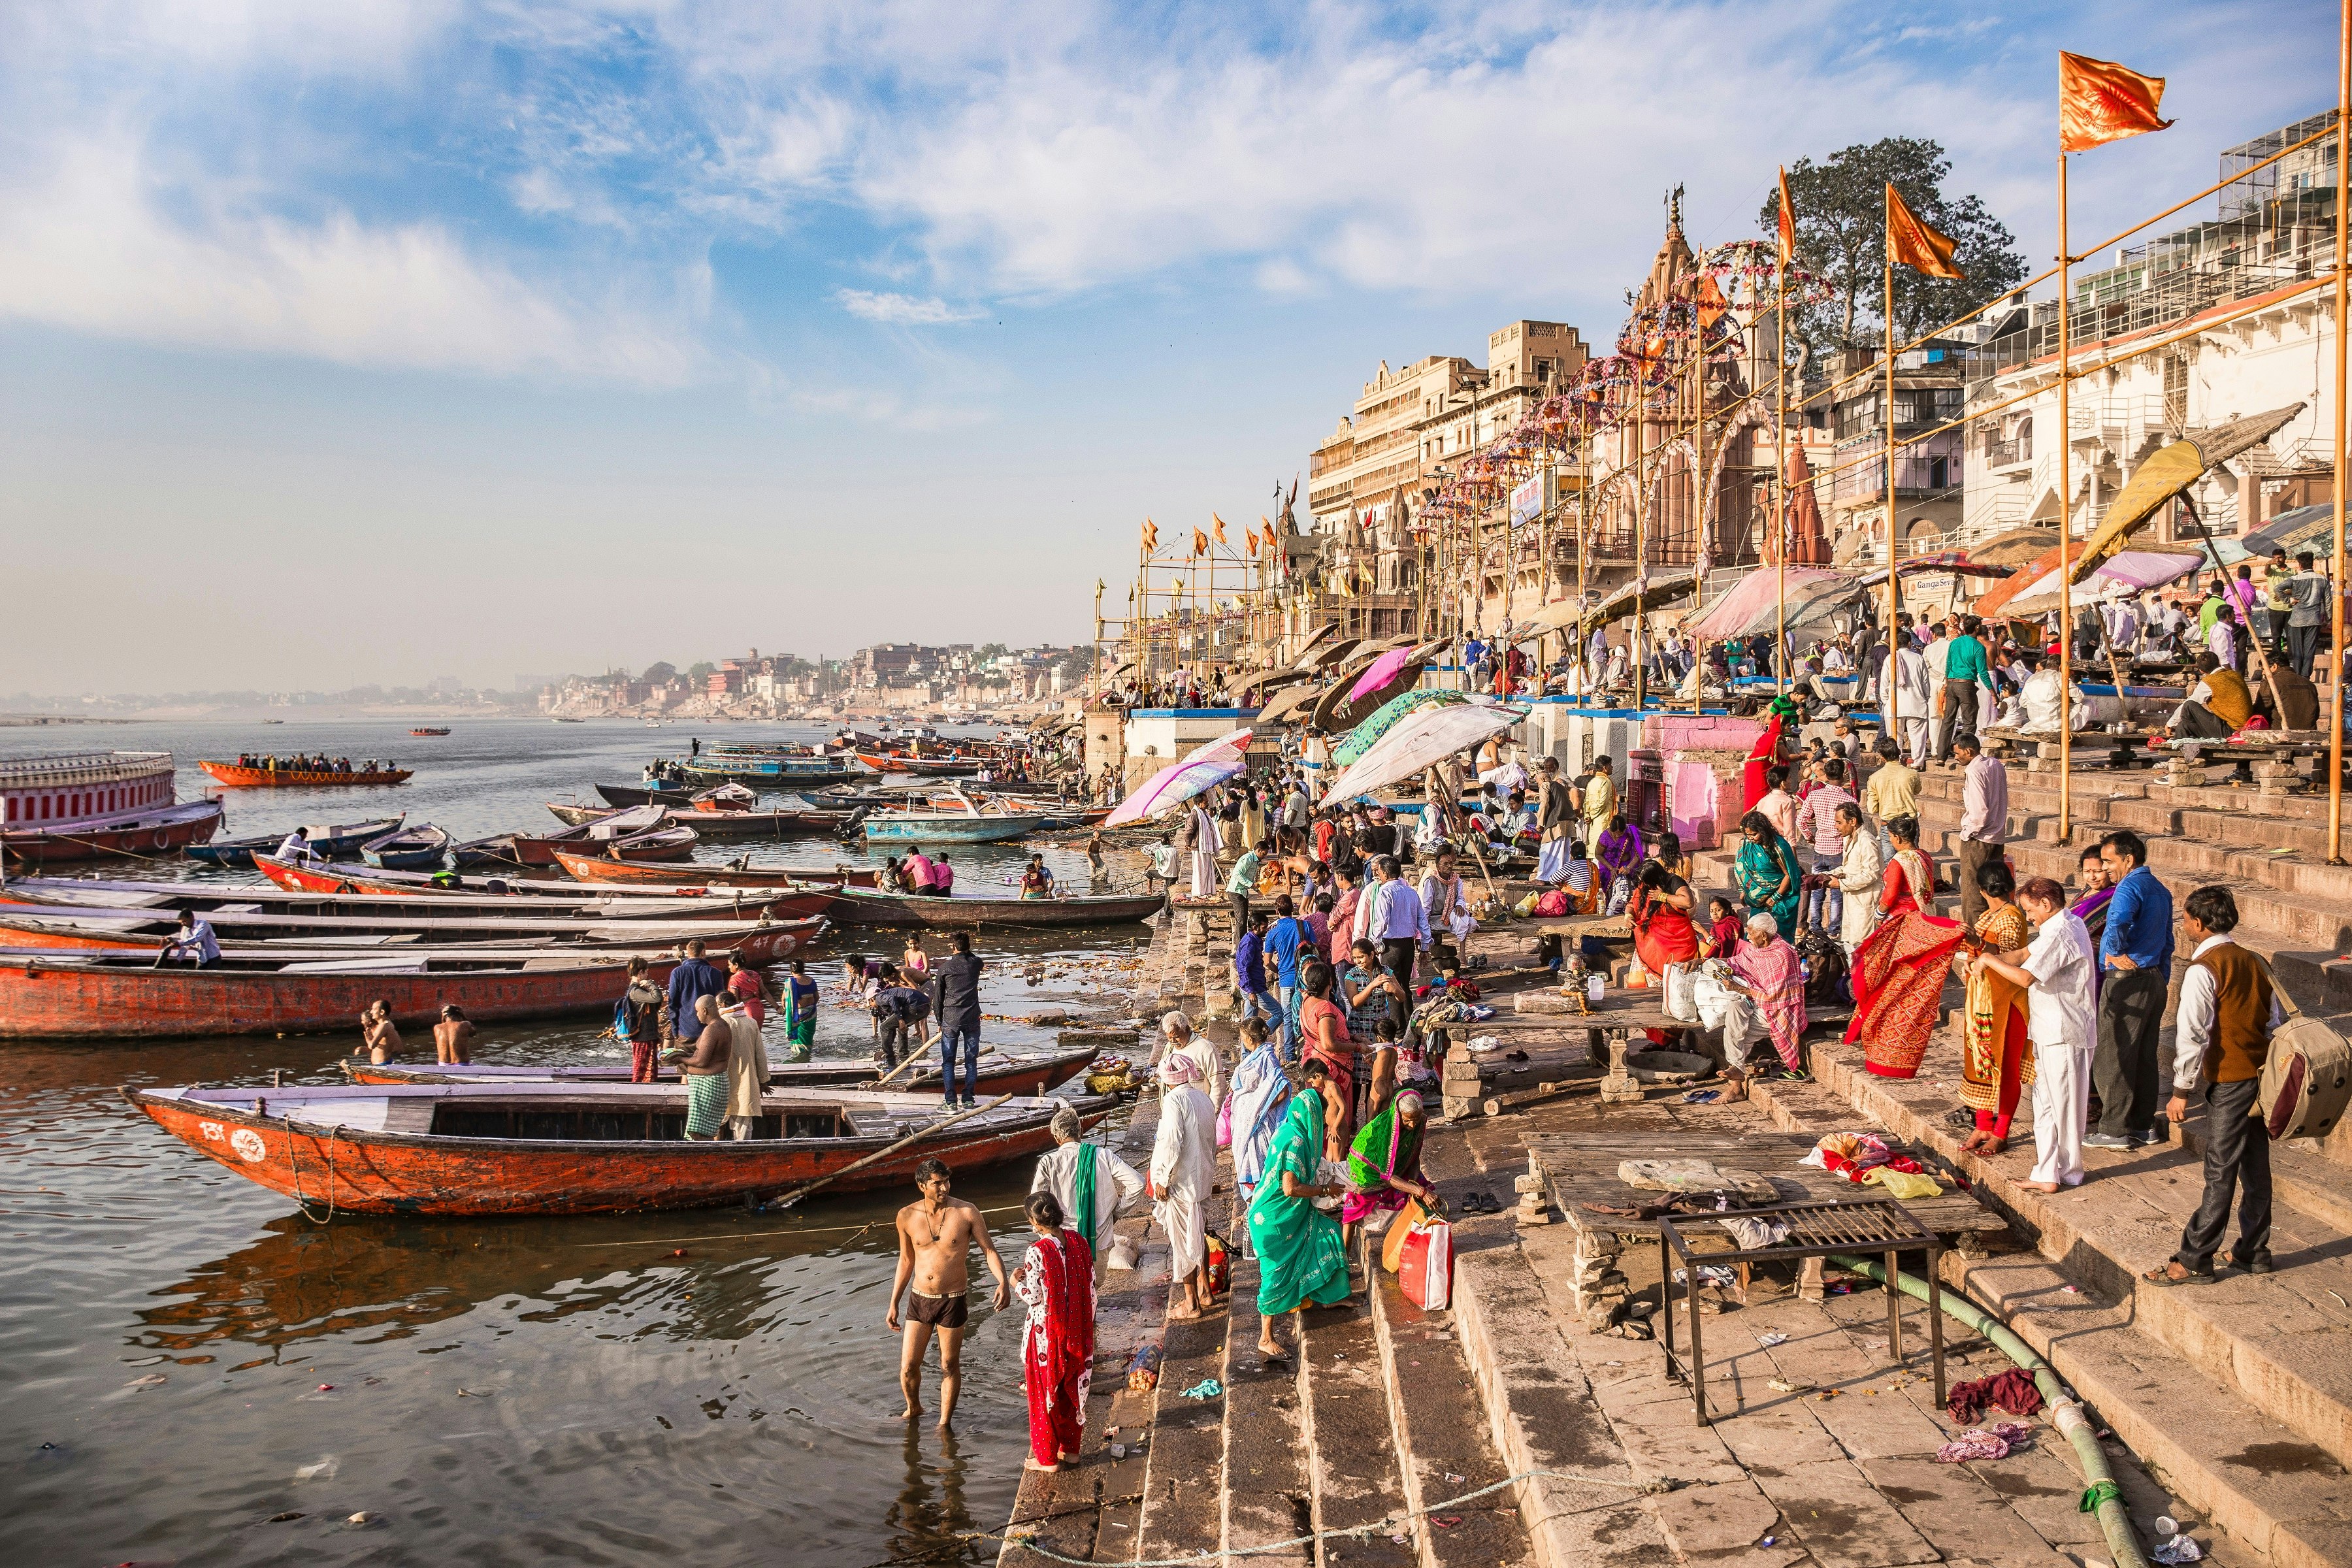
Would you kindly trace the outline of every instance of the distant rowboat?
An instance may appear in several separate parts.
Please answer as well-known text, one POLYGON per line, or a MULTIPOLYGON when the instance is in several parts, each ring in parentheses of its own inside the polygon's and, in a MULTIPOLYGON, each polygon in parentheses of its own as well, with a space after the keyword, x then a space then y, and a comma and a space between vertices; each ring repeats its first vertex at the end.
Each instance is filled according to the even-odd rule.
MULTIPOLYGON (((330 858, 357 852, 363 844, 398 830, 405 820, 404 815, 352 825, 319 824, 300 827, 313 853, 330 858)), ((255 854, 274 854, 293 828, 286 832, 254 836, 187 847, 190 857, 231 868, 244 868, 253 867, 255 854)))
MULTIPOLYGON (((341 1064, 352 1083, 388 1085, 450 1083, 626 1083, 633 1068, 626 1063, 531 1067, 489 1064, 396 1063, 376 1064, 347 1058, 341 1064)), ((984 1093, 1044 1094, 1077 1075, 1097 1057, 1092 1045, 1045 1054, 989 1053, 981 1058, 976 1087, 984 1093)), ((869 1058, 845 1058, 771 1065, 772 1086, 782 1089, 834 1087, 872 1090, 881 1075, 869 1058)), ((938 1068, 916 1068, 890 1080, 893 1088, 911 1091, 926 1082, 937 1086, 938 1068)), ((664 1078, 674 1086, 678 1075, 675 1066, 665 1066, 664 1078)))
POLYGON ((408 731, 412 736, 425 737, 447 736, 452 731, 447 727, 420 727, 412 729, 408 731))
POLYGON ((556 861, 568 874, 581 882, 671 887, 772 887, 786 881, 864 888, 876 887, 878 873, 874 869, 841 868, 817 868, 767 867, 739 868, 698 864, 682 871, 657 865, 638 865, 604 859, 569 850, 557 850, 556 861))
POLYGON ((845 902, 830 912, 847 923, 900 927, 966 928, 979 926, 1055 927, 1129 923, 1151 920, 1166 906, 1164 895, 1103 895, 1037 900, 894 894, 845 889, 838 895, 845 902))
POLYGON ((867 842, 963 844, 996 842, 1017 838, 1040 828, 1045 819, 1042 813, 964 814, 943 812, 879 812, 866 817, 861 828, 867 842))

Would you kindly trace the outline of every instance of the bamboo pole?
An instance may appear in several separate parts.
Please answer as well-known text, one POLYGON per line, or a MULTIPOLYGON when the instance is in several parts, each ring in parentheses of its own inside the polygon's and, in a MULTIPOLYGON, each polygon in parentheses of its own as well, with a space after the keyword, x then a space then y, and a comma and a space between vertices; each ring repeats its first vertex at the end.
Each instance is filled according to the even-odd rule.
POLYGON ((1633 668, 1635 713, 1639 714, 1645 709, 1647 692, 1642 645, 1642 604, 1646 566, 1644 516, 1648 488, 1643 468, 1646 409, 1638 369, 1635 374, 1636 398, 1633 410, 1633 569, 1634 592, 1628 637, 1628 651, 1633 668))
MULTIPOLYGON (((1708 525, 1705 477, 1705 410, 1704 342, 1693 372, 1694 395, 1692 416, 1694 466, 1692 477, 1694 510, 1698 530, 1698 544, 1695 553, 1692 622, 1702 617, 1705 606, 1705 574, 1697 566, 1711 560, 1707 551, 1708 525)), ((1695 642, 1689 649, 1693 661, 1693 718, 1703 717, 1705 674, 1704 660, 1695 642)))
POLYGON ((2058 423, 2060 483, 2058 558, 2060 638, 2059 816, 2058 843, 2071 843, 2071 735, 2072 629, 2070 544, 2072 533, 2070 363, 2071 357, 2071 319, 2067 156, 2062 150, 2057 168, 2059 254, 2058 258, 2059 342, 2058 423))
MULTIPOLYGON (((1898 599, 1899 571, 1895 545, 1896 521, 1895 476, 1895 324, 1893 285, 1894 245, 1892 219, 1893 187, 1890 184, 1883 202, 1885 252, 1884 259, 1885 318, 1884 323, 1885 423, 1884 445, 1886 557, 1887 574, 1885 627, 1889 641, 1889 675, 1900 676, 1894 641, 1898 599)), ((1901 742, 1892 717, 1899 711, 1899 700, 1888 702, 1889 731, 1901 742)), ((1885 682, 1891 694, 1895 683, 1893 679, 1885 682)))
POLYGON ((1787 479, 1787 309, 1786 253, 1776 247, 1777 326, 1776 331, 1776 467, 1774 478, 1774 554, 1776 579, 1776 697, 1786 697, 1785 661, 1778 652, 1786 643, 1786 556, 1790 536, 1787 479))
POLYGON ((2347 565, 2345 447, 2347 428, 2347 160, 2352 158, 2352 0, 2343 0, 2339 18, 2339 73, 2336 138, 2336 244, 2334 289, 2335 337, 2334 467, 2332 487, 2335 539, 2331 621, 2333 639, 2329 799, 2329 863, 2342 866, 2343 751, 2346 679, 2344 591, 2347 565))

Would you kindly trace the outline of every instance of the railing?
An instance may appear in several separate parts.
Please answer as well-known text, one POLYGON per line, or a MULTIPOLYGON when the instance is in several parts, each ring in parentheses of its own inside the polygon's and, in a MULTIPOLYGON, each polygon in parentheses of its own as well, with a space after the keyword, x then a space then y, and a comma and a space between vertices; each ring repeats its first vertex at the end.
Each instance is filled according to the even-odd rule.
POLYGON ((42 756, 0 763, 0 787, 21 788, 70 784, 122 782, 173 770, 173 753, 167 752, 111 752, 42 756))

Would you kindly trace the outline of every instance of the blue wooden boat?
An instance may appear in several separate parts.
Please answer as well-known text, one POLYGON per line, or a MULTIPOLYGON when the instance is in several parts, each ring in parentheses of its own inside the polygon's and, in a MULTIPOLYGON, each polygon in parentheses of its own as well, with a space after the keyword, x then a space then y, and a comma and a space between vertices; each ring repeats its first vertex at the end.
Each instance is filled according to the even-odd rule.
POLYGON ((451 845, 451 835, 430 824, 422 824, 373 839, 361 847, 361 853, 367 865, 388 869, 420 869, 442 866, 451 845))
POLYGON ((698 788, 714 782, 732 782, 770 788, 793 789, 844 783, 866 776, 863 767, 846 766, 835 759, 716 752, 705 754, 684 764, 684 771, 698 788))
POLYGON ((997 813, 977 814, 925 811, 918 812, 878 812, 866 817, 861 828, 867 842, 966 844, 997 842, 1017 838, 1039 829, 1046 818, 1045 813, 997 813))
MULTIPOLYGON (((404 813, 391 817, 351 825, 303 825, 302 829, 314 853, 327 858, 337 858, 354 853, 366 842, 397 831, 404 822, 404 813)), ((191 858, 230 868, 252 868, 255 854, 274 854, 293 828, 278 832, 188 846, 185 851, 191 858)))

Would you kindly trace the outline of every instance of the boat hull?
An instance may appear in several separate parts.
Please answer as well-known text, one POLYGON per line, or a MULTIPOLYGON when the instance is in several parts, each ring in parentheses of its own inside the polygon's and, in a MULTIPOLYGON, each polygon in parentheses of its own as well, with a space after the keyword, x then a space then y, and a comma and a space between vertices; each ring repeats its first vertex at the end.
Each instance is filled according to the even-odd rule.
POLYGON ((245 767, 232 763, 199 760, 198 765, 222 784, 238 787, 276 787, 394 784, 404 783, 413 775, 413 770, 396 769, 349 773, 298 772, 245 767))
POLYGON ((974 899, 846 890, 840 895, 842 908, 829 912, 845 923, 894 927, 967 928, 980 926, 1057 927, 1132 923, 1152 920, 1165 906, 1164 895, 1054 900, 974 899))
MULTIPOLYGON (((625 963, 569 964, 522 970, 281 974, 213 970, 72 967, 14 962, 0 965, 0 1038, 92 1039, 121 1040, 356 1029, 360 1012, 379 998, 387 1003, 397 1024, 426 1026, 437 1021, 442 1005, 455 1002, 477 1024, 609 1013, 627 984, 625 963)), ((666 973, 671 960, 656 963, 666 973)))
POLYGON ((0 829, 0 850, 8 859, 26 863, 48 863, 98 858, 164 855, 213 839, 225 816, 218 802, 205 801, 162 807, 123 819, 95 819, 86 824, 64 823, 42 829, 0 829))
POLYGON ((917 818, 885 816, 869 816, 861 826, 867 842, 964 844, 999 842, 1018 838, 1038 829, 1044 818, 1041 814, 1009 814, 1002 816, 945 816, 917 818))
MULTIPOLYGON (((884 1137, 693 1142, 676 1139, 568 1141, 401 1133, 315 1125, 228 1106, 162 1098, 152 1091, 125 1088, 124 1096, 163 1130, 236 1173, 301 1203, 307 1211, 444 1217, 582 1215, 714 1206, 776 1195, 805 1182, 838 1175, 830 1189, 845 1192, 906 1185, 922 1161, 938 1158, 954 1171, 970 1171, 1034 1155, 1053 1145, 1048 1110, 971 1131, 954 1127, 845 1175, 845 1167, 889 1145, 884 1137)), ((667 1098, 683 1103, 683 1091, 671 1086, 667 1098)), ((648 1096, 645 1114, 650 1123, 656 1096, 648 1096)))
POLYGON ((728 867, 697 866, 684 874, 658 866, 614 861, 560 848, 555 855, 556 864, 580 882, 681 888, 709 886, 772 887, 786 880, 872 888, 878 875, 875 870, 841 868, 827 869, 775 868, 741 870, 728 867))
MULTIPOLYGON (((384 1086, 490 1082, 564 1082, 624 1084, 629 1080, 631 1068, 623 1064, 555 1069, 504 1068, 480 1064, 456 1069, 443 1064, 373 1064, 347 1059, 343 1068, 352 1082, 384 1086)), ((1043 1057, 981 1059, 977 1085, 983 1094, 1043 1094, 1078 1075, 1098 1054, 1090 1047, 1043 1057)), ((774 1088, 873 1089, 879 1076, 869 1062, 849 1059, 773 1065, 771 1069, 774 1088)), ((939 1083, 939 1071, 934 1068, 913 1069, 891 1080, 892 1089, 907 1093, 939 1083)), ((666 1068, 666 1082, 674 1088, 677 1071, 666 1068)))

